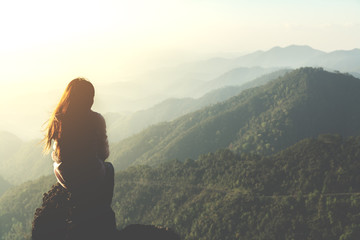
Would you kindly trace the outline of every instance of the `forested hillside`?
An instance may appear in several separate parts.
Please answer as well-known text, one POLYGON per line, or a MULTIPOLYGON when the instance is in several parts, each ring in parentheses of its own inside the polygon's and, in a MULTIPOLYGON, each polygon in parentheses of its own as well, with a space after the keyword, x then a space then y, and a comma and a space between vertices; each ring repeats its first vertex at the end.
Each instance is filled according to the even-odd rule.
POLYGON ((161 122, 174 120, 178 117, 216 103, 224 101, 236 95, 240 94, 244 90, 262 85, 271 80, 275 79, 289 71, 285 69, 272 72, 257 78, 254 77, 260 74, 252 71, 242 69, 241 73, 248 72, 248 76, 243 77, 241 74, 236 74, 230 72, 221 77, 217 78, 215 82, 220 82, 224 81, 221 86, 229 85, 229 81, 231 81, 232 85, 211 91, 199 98, 174 98, 168 99, 148 109, 136 112, 127 116, 114 113, 108 113, 104 115, 107 122, 109 140, 113 142, 119 141, 134 134, 139 132, 149 126, 161 122), (256 78, 250 81, 251 77, 256 78))
POLYGON ((50 189, 50 188, 56 181, 54 176, 40 177, 36 180, 27 182, 13 188, 5 192, 0 198, 0 239, 12 240, 15 239, 30 239, 31 233, 31 224, 36 208, 41 206, 42 195, 50 189))
MULTIPOLYGON (((306 139, 286 149, 268 157, 252 154, 235 154, 227 149, 203 155, 196 160, 188 159, 184 162, 173 160, 154 168, 147 166, 137 166, 116 173, 113 206, 116 216, 118 228, 134 223, 161 225, 173 228, 185 239, 300 239, 343 239, 357 239, 360 235, 360 175, 360 137, 343 138, 338 135, 321 135, 317 138, 306 139)), ((0 200, 0 210, 1 234, 7 240, 6 236, 20 236, 28 233, 33 212, 40 202, 42 192, 46 191, 54 181, 53 176, 26 184, 5 194, 0 200)))
POLYGON ((116 180, 116 193, 114 205, 120 227, 135 222, 169 225, 178 231, 186 239, 338 239, 357 239, 360 235, 360 220, 359 216, 360 204, 360 178, 358 174, 360 167, 360 137, 343 140, 340 136, 323 135, 316 139, 307 139, 287 149, 269 157, 244 154, 240 157, 227 150, 222 150, 202 156, 195 161, 189 159, 184 162, 174 161, 157 168, 138 166, 118 174, 116 180))
POLYGON ((226 101, 183 116, 171 122, 157 124, 132 137, 124 140, 112 147, 111 159, 118 169, 141 163, 154 164, 173 159, 197 158, 201 154, 214 151, 220 148, 228 148, 239 153, 246 152, 250 153, 267 154, 274 153, 291 145, 302 139, 325 133, 336 133, 348 136, 360 134, 360 109, 357 105, 360 101, 360 80, 348 74, 335 73, 327 72, 320 68, 302 68, 291 72, 261 87, 254 88, 244 91, 239 95, 226 101))

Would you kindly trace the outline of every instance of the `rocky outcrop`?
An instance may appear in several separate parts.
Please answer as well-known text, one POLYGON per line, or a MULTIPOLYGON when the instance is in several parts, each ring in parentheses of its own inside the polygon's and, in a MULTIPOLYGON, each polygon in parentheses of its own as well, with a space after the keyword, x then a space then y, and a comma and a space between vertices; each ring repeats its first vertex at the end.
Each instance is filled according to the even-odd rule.
POLYGON ((55 184, 48 192, 44 194, 42 206, 36 210, 34 217, 32 228, 32 239, 35 240, 79 240, 83 239, 120 240, 140 240, 145 239, 168 240, 180 240, 180 238, 175 232, 170 229, 157 227, 149 225, 131 225, 120 231, 116 230, 115 215, 109 204, 102 204, 98 201, 93 202, 90 198, 86 202, 80 201, 59 184, 55 184))

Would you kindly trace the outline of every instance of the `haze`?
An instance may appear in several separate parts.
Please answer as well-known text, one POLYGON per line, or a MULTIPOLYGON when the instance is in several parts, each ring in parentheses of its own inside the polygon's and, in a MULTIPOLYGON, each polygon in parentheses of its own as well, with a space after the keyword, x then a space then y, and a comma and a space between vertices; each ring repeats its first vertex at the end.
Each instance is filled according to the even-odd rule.
POLYGON ((150 91, 162 95, 159 99, 172 96, 166 92, 161 92, 161 85, 166 85, 167 78, 153 79, 154 73, 159 69, 175 67, 182 63, 218 57, 232 58, 257 50, 267 50, 275 46, 308 45, 316 49, 328 52, 339 49, 346 50, 358 48, 360 40, 360 2, 356 0, 336 1, 332 0, 292 1, 279 0, 275 1, 195 0, 151 0, 113 1, 109 0, 93 1, 35 1, 6 1, 1 3, 0 10, 1 37, 0 42, 0 92, 0 130, 7 130, 25 138, 32 138, 40 135, 41 124, 45 121, 52 110, 66 85, 72 79, 79 76, 85 77, 93 82, 100 96, 95 107, 101 111, 112 111, 101 98, 101 89, 108 89, 111 83, 128 82, 136 82, 137 86, 134 91, 121 92, 121 97, 126 101, 137 101, 150 91), (29 125, 27 132, 19 127, 29 125))

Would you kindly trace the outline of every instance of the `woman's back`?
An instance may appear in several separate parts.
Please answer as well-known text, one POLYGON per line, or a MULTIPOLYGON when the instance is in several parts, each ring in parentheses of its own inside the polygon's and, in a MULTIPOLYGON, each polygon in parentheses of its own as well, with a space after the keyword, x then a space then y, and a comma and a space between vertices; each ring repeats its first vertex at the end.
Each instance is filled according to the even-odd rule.
POLYGON ((92 111, 90 111, 74 119, 64 119, 62 126, 62 133, 56 143, 56 147, 53 156, 55 166, 56 174, 60 174, 64 181, 62 184, 66 187, 83 185, 86 183, 91 183, 100 179, 104 174, 104 166, 103 161, 109 156, 105 122, 101 115, 92 111))
POLYGON ((72 119, 64 119, 62 133, 57 141, 59 152, 59 157, 63 163, 70 161, 76 164, 82 164, 89 161, 98 159, 103 160, 107 157, 106 150, 107 140, 105 126, 105 121, 101 115, 92 111, 90 111, 85 114, 72 119))

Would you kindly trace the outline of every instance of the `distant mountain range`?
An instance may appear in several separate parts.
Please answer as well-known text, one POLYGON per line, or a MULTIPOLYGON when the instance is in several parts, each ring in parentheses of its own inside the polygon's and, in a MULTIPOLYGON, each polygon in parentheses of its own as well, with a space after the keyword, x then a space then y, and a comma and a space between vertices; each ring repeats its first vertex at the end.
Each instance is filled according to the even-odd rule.
POLYGON ((360 68, 358 64, 360 57, 360 49, 346 50, 339 50, 327 53, 319 50, 314 49, 308 46, 291 45, 286 47, 274 47, 267 51, 257 51, 246 55, 231 59, 216 59, 217 63, 221 65, 228 65, 230 69, 235 67, 260 67, 269 68, 278 67, 296 68, 309 66, 320 67, 331 70, 336 70, 342 72, 360 72, 360 68))
POLYGON ((308 62, 317 57, 326 55, 327 53, 314 49, 308 46, 302 46, 293 45, 283 48, 279 47, 275 47, 267 51, 259 51, 239 57, 233 60, 239 65, 246 67, 260 66, 265 67, 284 67, 295 68, 299 67, 308 66, 308 62))
POLYGON ((51 158, 47 155, 42 154, 42 145, 39 140, 25 141, 20 140, 17 136, 7 132, 0 132, 0 176, 1 176, 13 185, 19 184, 29 180, 35 179, 41 177, 41 176, 50 174, 52 171, 52 165, 51 158))
POLYGON ((336 133, 345 136, 356 135, 360 134, 360 110, 357 106, 360 101, 360 80, 348 74, 332 73, 319 68, 302 68, 288 73, 284 76, 269 83, 264 86, 250 89, 226 101, 183 116, 171 122, 166 122, 155 125, 135 135, 120 142, 112 147, 111 159, 120 170, 131 165, 143 163, 154 164, 176 158, 182 160, 189 158, 196 158, 201 154, 214 151, 220 148, 228 148, 240 153, 244 152, 268 154, 276 152, 289 146, 304 138, 315 136, 325 133, 336 133))
POLYGON ((214 89, 231 85, 235 85, 233 81, 228 81, 227 76, 234 76, 238 80, 237 85, 265 74, 265 69, 274 71, 277 69, 307 67, 322 67, 328 70, 333 71, 348 72, 354 74, 360 74, 360 49, 334 51, 329 53, 314 49, 308 46, 291 45, 286 47, 275 47, 266 51, 258 51, 235 58, 215 58, 203 61, 194 62, 180 65, 176 67, 156 70, 139 75, 129 82, 123 83, 118 83, 100 87, 99 92, 101 101, 108 104, 101 104, 107 112, 135 111, 149 108, 158 103, 168 98, 182 98, 186 97, 197 98, 214 89), (246 79, 246 75, 245 71, 254 70, 258 67, 258 74, 246 79), (139 96, 135 100, 133 96, 139 96), (110 102, 118 104, 109 104, 110 102))
POLYGON ((307 65, 312 66, 316 66, 325 67, 325 68, 339 71, 343 72, 354 73, 360 74, 360 68, 359 64, 360 60, 360 49, 354 49, 348 51, 340 50, 322 54, 311 59, 306 62, 307 65))

